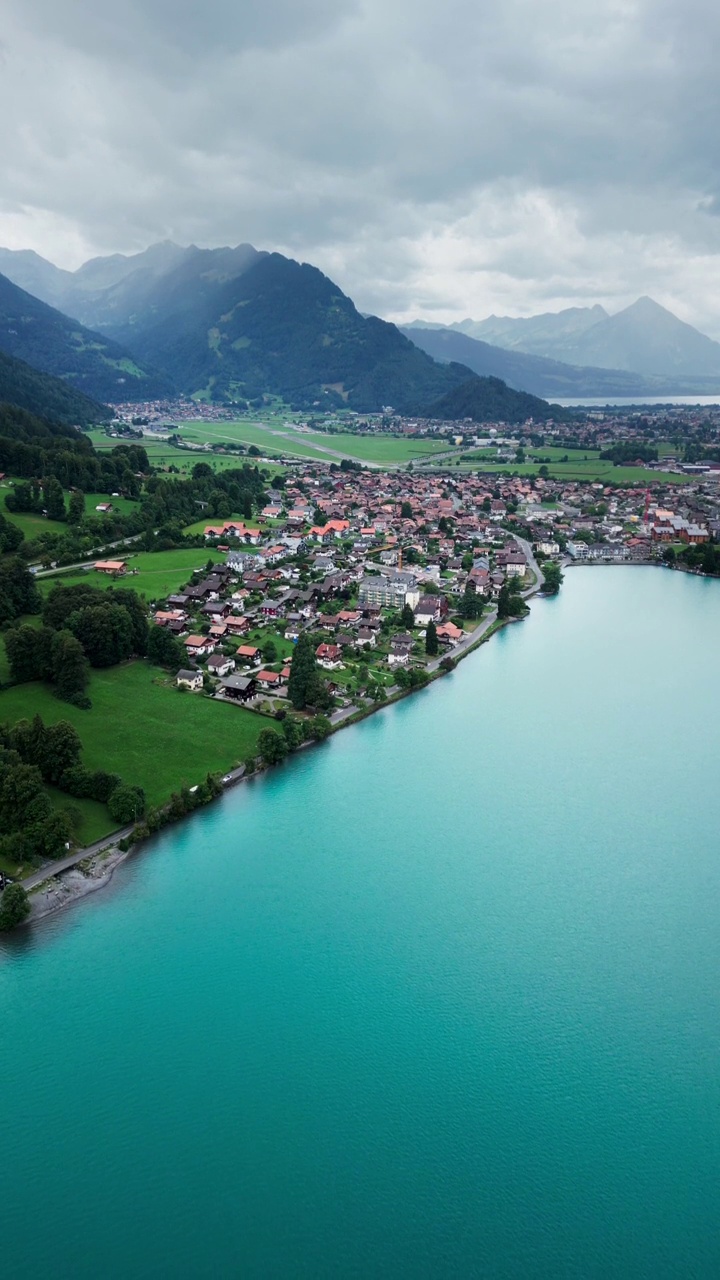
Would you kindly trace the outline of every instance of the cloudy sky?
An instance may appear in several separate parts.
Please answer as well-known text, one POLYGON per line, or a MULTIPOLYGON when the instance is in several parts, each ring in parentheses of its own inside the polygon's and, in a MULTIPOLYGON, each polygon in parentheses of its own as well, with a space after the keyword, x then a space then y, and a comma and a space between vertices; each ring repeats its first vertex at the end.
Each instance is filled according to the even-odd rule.
POLYGON ((720 36, 720 6, 710 0, 325 0, 46 0, 5 0, 0 35, 0 245, 33 249, 69 268, 98 253, 133 252, 162 237, 209 246, 246 241, 304 258, 326 270, 363 308, 396 320, 420 316, 441 321, 499 313, 520 315, 598 301, 615 311, 645 292, 720 339, 720 80, 714 59, 720 36))

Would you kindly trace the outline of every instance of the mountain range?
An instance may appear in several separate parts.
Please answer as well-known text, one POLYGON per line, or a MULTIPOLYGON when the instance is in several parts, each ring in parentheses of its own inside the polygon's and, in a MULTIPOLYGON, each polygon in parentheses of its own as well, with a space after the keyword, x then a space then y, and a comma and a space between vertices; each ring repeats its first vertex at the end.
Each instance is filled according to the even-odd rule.
MULTIPOLYGON (((546 398, 720 392, 720 346, 647 298, 611 317, 600 305, 521 319, 497 317, 439 328, 420 321, 400 331, 395 325, 358 312, 350 298, 316 267, 244 244, 207 250, 163 241, 137 254, 93 258, 75 271, 62 270, 31 251, 0 251, 0 351, 61 379, 95 400, 139 401, 180 393, 238 405, 272 394, 299 408, 346 406, 365 413, 390 405, 402 412, 422 415, 474 376, 504 380, 512 390, 546 398)), ((498 385, 479 394, 480 404, 497 404, 498 385)), ((519 402, 507 400, 507 421, 518 420, 519 402)))
MULTIPOLYGON (((527 318, 491 317, 483 321, 466 320, 447 326, 434 326, 514 352, 558 361, 568 365, 629 372, 673 383, 679 379, 692 381, 695 392, 700 392, 699 378, 720 379, 720 344, 700 332, 648 297, 642 298, 613 316, 601 306, 568 308, 557 313, 546 313, 527 318)), ((429 325, 422 320, 405 327, 417 341, 429 325)))
POLYGON ((351 300, 318 269, 274 253, 259 252, 248 245, 210 250, 163 243, 137 255, 94 259, 73 273, 61 271, 33 254, 2 251, 0 263, 18 282, 0 276, 0 347, 47 371, 68 377, 88 391, 114 400, 148 398, 172 390, 235 403, 272 393, 299 407, 344 405, 368 412, 390 405, 402 411, 419 413, 473 374, 469 369, 435 362, 388 322, 359 314, 351 300), (19 282, 42 291, 51 302, 39 300, 19 286, 19 282))

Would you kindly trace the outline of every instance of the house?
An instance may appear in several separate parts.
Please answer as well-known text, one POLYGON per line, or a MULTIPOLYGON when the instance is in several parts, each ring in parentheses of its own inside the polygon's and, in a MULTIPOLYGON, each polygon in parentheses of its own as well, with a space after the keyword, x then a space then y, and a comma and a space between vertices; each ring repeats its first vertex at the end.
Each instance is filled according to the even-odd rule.
POLYGON ((247 702, 254 696, 256 689, 254 677, 233 674, 221 680, 221 689, 224 697, 234 701, 247 702))
POLYGON ((258 684, 264 688, 274 688, 280 685, 281 681, 281 677, 279 673, 264 670, 260 670, 255 677, 258 684))
POLYGON ((128 566, 126 561, 122 560, 108 560, 95 562, 94 569, 99 572, 113 576, 122 576, 126 574, 128 566))
POLYGON ((188 688, 193 691, 201 690, 203 686, 203 673, 198 670, 182 669, 177 673, 176 680, 177 687, 188 688))
POLYGON ((447 599, 443 596, 433 596, 427 595, 420 598, 414 612, 415 626, 427 626, 430 621, 438 622, 448 614, 449 610, 447 599))
POLYGON ((333 670, 343 668, 342 657, 342 653, 340 647, 336 644, 321 643, 316 649, 315 654, 319 665, 328 670, 333 670))
POLYGON ((98 504, 97 503, 95 510, 101 514, 105 514, 111 512, 113 508, 113 504, 110 502, 103 502, 98 504))
POLYGON ((459 642, 463 635, 462 629, 457 627, 454 623, 448 621, 442 624, 437 627, 437 636, 439 641, 447 645, 453 646, 459 642))
POLYGON ((376 644, 376 639, 375 632, 367 627, 362 627, 358 630, 356 643, 360 647, 364 647, 375 648, 376 644))
POLYGON ((199 635, 190 635, 185 641, 185 645, 186 651, 189 657, 201 658, 209 655, 214 652, 215 644, 210 637, 206 637, 199 635))
POLYGON ((236 657, 245 662, 251 662, 257 660, 260 654, 260 650, 259 647, 250 645, 240 645, 236 651, 236 657))
POLYGON ((231 613, 231 604, 227 601, 214 600, 204 604, 201 611, 206 615, 217 621, 224 619, 231 613))
POLYGON ((225 677, 235 670, 235 662, 232 658, 219 654, 211 656, 208 660, 207 665, 208 672, 212 675, 219 677, 225 677))

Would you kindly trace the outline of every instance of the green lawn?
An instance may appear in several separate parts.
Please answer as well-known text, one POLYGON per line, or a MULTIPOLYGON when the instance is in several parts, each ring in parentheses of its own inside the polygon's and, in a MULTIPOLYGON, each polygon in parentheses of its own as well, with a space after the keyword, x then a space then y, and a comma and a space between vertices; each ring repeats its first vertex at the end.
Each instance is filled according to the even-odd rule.
MULTIPOLYGON (((49 687, 35 682, 0 691, 0 721, 11 722, 39 713, 47 724, 66 719, 75 726, 84 744, 83 763, 91 769, 102 768, 119 773, 126 782, 144 787, 150 805, 162 804, 183 782, 193 786, 209 772, 224 771, 254 753, 259 732, 265 727, 261 718, 243 708, 207 699, 197 694, 179 693, 166 673, 141 660, 102 671, 93 671, 89 692, 94 706, 85 712, 55 699, 49 687)), ((88 830, 98 831, 89 809, 86 815, 88 830)), ((62 803, 76 804, 71 797, 62 803)))
MULTIPOLYGON (((666 472, 656 471, 640 467, 614 466, 612 462, 589 459, 588 461, 552 462, 547 464, 549 478, 567 481, 580 481, 601 483, 609 485, 628 485, 640 487, 656 484, 686 484, 692 477, 666 472)), ((462 459, 463 466, 493 474, 515 474, 534 478, 538 475, 539 463, 478 464, 471 455, 465 454, 462 459)))
POLYGON ((128 559, 129 571, 124 577, 115 579, 92 569, 62 572, 38 579, 38 584, 43 594, 47 594, 59 581, 66 585, 81 583, 106 589, 111 586, 127 586, 150 600, 160 600, 176 591, 186 584, 195 570, 203 570, 209 557, 204 548, 187 548, 160 552, 132 552, 123 558, 128 559))
POLYGON ((57 809, 72 809, 79 819, 73 834, 75 841, 82 846, 89 845, 102 838, 114 830, 116 826, 110 816, 106 805, 93 800, 75 798, 55 787, 46 784, 45 789, 57 809))
POLYGON ((264 423, 244 421, 215 423, 191 422, 183 424, 182 433, 188 440, 215 443, 223 441, 256 445, 265 452, 283 452, 329 462, 337 459, 337 455, 367 462, 398 464, 447 452, 449 446, 447 442, 395 437, 391 435, 362 435, 349 432, 331 433, 295 430, 286 417, 281 416, 264 423))

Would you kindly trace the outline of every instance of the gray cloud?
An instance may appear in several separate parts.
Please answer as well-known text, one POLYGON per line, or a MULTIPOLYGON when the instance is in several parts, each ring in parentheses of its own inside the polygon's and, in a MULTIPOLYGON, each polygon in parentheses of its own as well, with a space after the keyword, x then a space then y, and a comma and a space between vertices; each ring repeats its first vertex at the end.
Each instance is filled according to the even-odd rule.
POLYGON ((720 14, 709 0, 508 0, 501 6, 478 5, 476 0, 268 0, 261 6, 229 0, 122 0, 102 8, 89 0, 6 0, 0 92, 0 242, 33 248, 68 266, 93 253, 137 249, 162 236, 205 244, 251 242, 288 251, 323 266, 364 308, 401 318, 420 313, 448 319, 503 310, 516 313, 598 300, 616 309, 645 291, 720 337, 714 301, 720 282, 720 172, 715 137, 720 93, 713 58, 720 34, 720 14))

